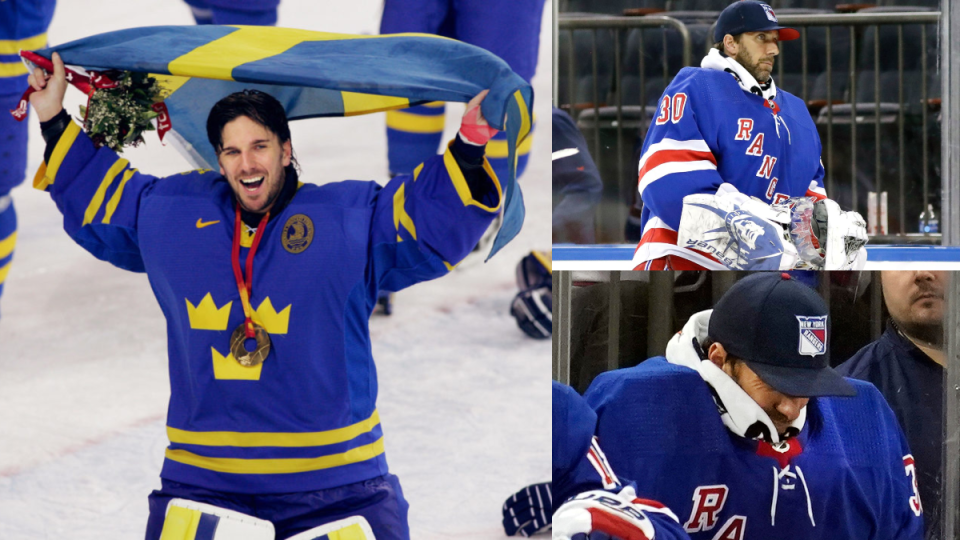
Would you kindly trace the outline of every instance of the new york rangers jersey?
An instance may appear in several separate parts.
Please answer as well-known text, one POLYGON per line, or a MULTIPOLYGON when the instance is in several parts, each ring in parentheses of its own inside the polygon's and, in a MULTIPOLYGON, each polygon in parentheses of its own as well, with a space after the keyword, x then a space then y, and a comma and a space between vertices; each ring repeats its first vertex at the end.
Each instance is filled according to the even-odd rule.
MULTIPOLYGON (((219 491, 254 494, 314 491, 364 481, 387 473, 383 435, 376 406, 377 382, 368 325, 380 288, 393 291, 446 274, 470 251, 501 208, 501 189, 487 162, 471 185, 449 150, 424 162, 412 176, 398 176, 382 187, 374 182, 351 181, 300 185, 286 206, 264 224, 252 264, 251 318, 269 333, 272 345, 266 360, 255 366, 242 366, 231 352, 231 334, 245 319, 243 303, 232 268, 236 200, 226 180, 215 172, 201 170, 160 178, 141 173, 108 148, 97 149, 75 122, 69 124, 35 180, 35 188, 47 190, 64 216, 64 228, 75 241, 96 256, 124 269, 145 272, 166 319, 171 395, 167 419, 168 446, 161 478, 219 491)), ((254 235, 247 229, 240 238, 239 265, 245 265, 254 235)))
POLYGON ((677 246, 677 236, 684 196, 697 193, 715 193, 722 182, 733 184, 740 192, 771 204, 798 196, 826 197, 823 187, 824 172, 820 159, 821 147, 816 128, 803 100, 779 89, 774 100, 768 100, 743 90, 731 73, 711 69, 686 67, 681 70, 664 92, 645 139, 639 163, 638 190, 643 201, 642 220, 642 236, 633 262, 637 264, 669 255, 675 255, 709 267, 712 260, 707 255, 677 246))
POLYGON ((812 398, 807 406, 806 423, 798 436, 777 446, 735 435, 724 426, 709 387, 697 372, 657 357, 632 368, 603 373, 594 381, 584 398, 598 414, 597 435, 614 470, 636 482, 638 492, 663 502, 675 512, 693 540, 765 540, 775 538, 807 539, 918 540, 923 537, 922 507, 917 493, 915 464, 893 413, 874 386, 850 379, 858 394, 848 398, 812 398))
MULTIPOLYGON (((552 491, 554 499, 554 508, 558 508, 568 499, 580 493, 593 490, 618 490, 622 487, 620 481, 611 469, 594 433, 597 416, 582 398, 573 388, 553 381, 552 386, 553 402, 553 468, 552 491)), ((659 502, 645 499, 635 501, 637 508, 643 511, 654 529, 654 540, 689 540, 688 536, 659 502)), ((641 497, 645 496, 642 491, 638 493, 641 497)))

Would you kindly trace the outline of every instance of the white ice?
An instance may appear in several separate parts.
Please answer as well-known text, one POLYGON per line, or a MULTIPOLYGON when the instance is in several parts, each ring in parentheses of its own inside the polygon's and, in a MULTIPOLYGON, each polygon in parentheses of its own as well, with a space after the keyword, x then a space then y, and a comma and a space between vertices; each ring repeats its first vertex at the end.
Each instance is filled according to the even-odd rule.
MULTIPOLYGON (((30 179, 13 193, 20 221, 18 245, 0 309, 0 539, 142 539, 150 490, 157 488, 165 441, 164 420, 169 390, 166 367, 165 323, 144 276, 119 270, 90 256, 65 236, 60 215, 47 195, 29 187, 30 179)), ((380 384, 379 402, 389 466, 400 478, 410 506, 410 525, 413 539, 502 538, 500 507, 505 498, 524 485, 550 478, 550 343, 524 337, 507 311, 516 289, 513 274, 517 261, 532 248, 549 249, 550 3, 544 13, 535 109, 539 120, 531 161, 522 182, 528 216, 520 236, 489 263, 457 270, 447 277, 398 293, 393 317, 375 317, 370 324, 380 384)), ((384 180, 387 168, 383 114, 345 119, 317 119, 293 123, 293 142, 308 181, 319 183, 349 178, 384 180)), ((54 45, 105 31, 138 26, 192 23, 187 6, 177 0, 60 0, 49 34, 54 45)), ((345 33, 378 33, 380 0, 325 1, 282 0, 279 25, 345 33)), ((150 136, 145 146, 124 153, 134 166, 157 176, 189 169, 177 153, 150 136)), ((30 177, 42 160, 43 146, 35 117, 31 117, 30 177)), ((454 133, 462 106, 448 106, 448 132, 454 133)), ((67 110, 75 115, 83 96, 70 89, 67 110)))

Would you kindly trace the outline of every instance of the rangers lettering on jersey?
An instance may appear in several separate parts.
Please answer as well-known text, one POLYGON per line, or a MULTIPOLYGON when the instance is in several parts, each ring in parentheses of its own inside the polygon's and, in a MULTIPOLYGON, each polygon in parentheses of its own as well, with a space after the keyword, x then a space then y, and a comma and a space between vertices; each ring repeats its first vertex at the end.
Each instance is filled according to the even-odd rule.
POLYGON ((746 528, 747 517, 739 515, 734 515, 729 518, 720 529, 718 533, 714 537, 715 540, 743 540, 746 528))
POLYGON ((716 526, 719 513, 722 509, 727 499, 728 489, 726 485, 713 485, 709 486, 697 486, 693 496, 693 510, 688 521, 684 525, 685 530, 689 532, 695 532, 712 529, 716 526))
POLYGON ((749 118, 739 118, 738 121, 738 130, 736 135, 735 140, 749 140, 753 129, 753 120, 749 118))
POLYGON ((763 155, 763 146, 764 134, 760 132, 754 139, 748 148, 746 152, 747 155, 758 156, 758 157, 763 155))

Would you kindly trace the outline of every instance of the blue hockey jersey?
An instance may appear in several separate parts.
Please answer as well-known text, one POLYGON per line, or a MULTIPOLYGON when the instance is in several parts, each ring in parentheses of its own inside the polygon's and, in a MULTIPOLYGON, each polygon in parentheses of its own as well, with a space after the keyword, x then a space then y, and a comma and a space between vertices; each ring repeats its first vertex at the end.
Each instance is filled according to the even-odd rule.
POLYGON ((27 88, 27 80, 28 70, 19 57, 19 50, 34 50, 44 47, 47 42, 47 29, 52 19, 55 7, 55 0, 26 0, 22 1, 0 1, 0 95, 15 94, 19 97, 27 88))
MULTIPOLYGON (((593 490, 619 490, 622 486, 615 473, 611 470, 594 434, 597 417, 580 395, 573 388, 553 381, 552 386, 553 402, 553 476, 552 481, 554 508, 559 508, 564 501, 582 492, 593 490)), ((646 517, 652 525, 655 536, 653 540, 690 540, 688 536, 668 512, 664 511, 662 505, 652 500, 637 500, 638 507, 643 509, 646 517)))
MULTIPOLYGON (((124 269, 145 272, 167 321, 171 397, 167 421, 168 446, 162 478, 219 491, 260 494, 318 490, 362 481, 388 473, 381 426, 376 408, 377 382, 368 325, 380 288, 393 291, 446 274, 472 249, 501 207, 501 187, 486 162, 473 192, 449 150, 424 162, 412 176, 398 176, 382 187, 374 182, 347 181, 321 185, 301 184, 287 206, 266 223, 253 263, 252 318, 270 334, 273 347, 262 365, 242 367, 230 353, 230 334, 245 318, 231 263, 236 201, 227 181, 214 171, 198 170, 163 178, 142 174, 108 148, 97 149, 76 123, 70 123, 35 180, 35 187, 48 191, 64 216, 64 228, 74 240, 96 256, 124 269)), ((253 235, 248 231, 242 234, 239 261, 244 266, 253 235)))
POLYGON ((638 492, 657 499, 673 509, 693 540, 735 539, 739 540, 798 539, 918 540, 923 537, 922 509, 917 491, 914 461, 892 411, 873 385, 850 379, 858 394, 850 398, 812 398, 807 406, 806 423, 797 437, 777 446, 735 435, 724 426, 709 387, 697 372, 657 357, 632 368, 603 373, 595 379, 585 397, 598 415, 597 432, 613 469, 637 482, 638 492))
POLYGON ((772 204, 792 197, 809 195, 821 198, 826 196, 823 186, 824 171, 820 160, 821 146, 816 128, 802 100, 780 89, 772 101, 742 90, 732 74, 712 69, 686 67, 681 70, 664 92, 657 113, 647 132, 639 162, 638 189, 643 201, 642 220, 642 237, 633 261, 635 265, 669 255, 676 255, 709 269, 725 269, 723 265, 705 253, 676 246, 683 197, 697 193, 715 193, 722 182, 733 184, 739 191, 772 204))

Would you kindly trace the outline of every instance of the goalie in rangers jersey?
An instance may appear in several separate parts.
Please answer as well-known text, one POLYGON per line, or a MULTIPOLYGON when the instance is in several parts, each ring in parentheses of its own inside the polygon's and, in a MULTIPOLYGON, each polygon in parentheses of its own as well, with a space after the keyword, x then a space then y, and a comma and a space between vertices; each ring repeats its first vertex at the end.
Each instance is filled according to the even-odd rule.
POLYGON ((638 189, 643 202, 642 235, 633 260, 635 270, 701 270, 705 269, 782 270, 797 268, 837 270, 861 269, 866 261, 866 224, 857 212, 844 212, 825 193, 819 136, 803 101, 777 88, 771 76, 779 42, 800 37, 796 29, 780 26, 773 10, 765 3, 739 0, 726 8, 719 16, 714 34, 715 45, 697 68, 683 68, 665 91, 645 139, 639 164, 638 189))

